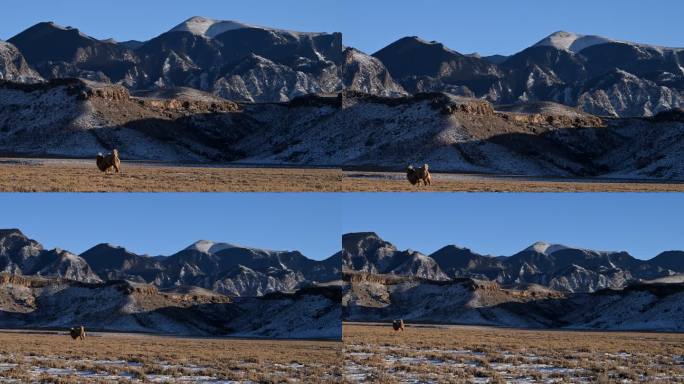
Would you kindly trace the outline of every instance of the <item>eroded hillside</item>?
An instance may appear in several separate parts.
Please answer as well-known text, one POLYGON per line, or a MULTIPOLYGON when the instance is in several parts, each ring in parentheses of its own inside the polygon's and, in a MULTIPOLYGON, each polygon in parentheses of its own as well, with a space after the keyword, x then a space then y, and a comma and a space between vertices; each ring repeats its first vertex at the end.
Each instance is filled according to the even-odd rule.
POLYGON ((381 167, 400 170, 410 163, 429 163, 434 171, 475 172, 537 176, 596 176, 630 178, 679 179, 684 175, 684 163, 680 158, 684 128, 684 115, 679 111, 664 112, 653 118, 613 119, 601 118, 551 103, 505 106, 496 109, 487 101, 435 93, 396 98, 382 97, 348 91, 332 96, 305 96, 286 103, 236 103, 182 90, 147 94, 155 97, 133 97, 125 88, 80 80, 58 80, 46 84, 22 85, 7 82, 0 85, 0 151, 34 156, 88 157, 117 147, 124 159, 158 160, 172 162, 229 162, 280 165, 352 166, 381 167))

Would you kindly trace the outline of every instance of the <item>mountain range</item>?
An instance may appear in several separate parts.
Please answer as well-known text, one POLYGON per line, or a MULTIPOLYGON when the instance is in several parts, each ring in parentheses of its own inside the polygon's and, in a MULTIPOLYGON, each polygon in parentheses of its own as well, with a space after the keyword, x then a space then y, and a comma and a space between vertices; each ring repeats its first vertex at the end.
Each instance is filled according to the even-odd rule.
POLYGON ((597 36, 588 36, 558 31, 516 54, 506 57, 481 58, 476 55, 464 55, 454 51, 437 42, 428 42, 414 36, 400 39, 372 55, 382 61, 398 83, 411 93, 440 91, 465 96, 483 98, 497 104, 525 103, 532 101, 549 101, 564 104, 592 114, 607 116, 651 116, 661 111, 681 107, 683 102, 682 93, 684 82, 684 49, 662 47, 615 40, 597 36))
MULTIPOLYGON (((81 78, 99 82, 119 84, 133 90, 142 90, 177 87, 192 87, 233 101, 265 102, 286 101, 300 95, 315 93, 336 93, 353 83, 355 88, 387 95, 404 92, 393 85, 386 70, 376 59, 357 51, 344 50, 341 33, 315 33, 291 31, 250 25, 238 22, 214 20, 201 17, 193 17, 148 41, 117 42, 112 40, 99 40, 89 36, 74 28, 61 26, 52 22, 41 22, 11 38, 0 47, 4 61, 26 63, 45 79, 66 78, 81 78)), ((22 66, 5 64, 5 80, 35 79, 35 75, 22 66)))
POLYGON ((441 92, 487 100, 497 105, 545 101, 560 103, 592 114, 610 116, 651 116, 663 111, 682 106, 684 85, 684 49, 670 48, 560 31, 513 55, 480 57, 476 54, 461 54, 436 41, 429 42, 415 36, 404 37, 370 55, 344 45, 341 33, 320 33, 289 31, 239 22, 193 17, 148 41, 130 41, 98 40, 72 27, 64 27, 51 22, 39 23, 0 44, 0 79, 27 82, 70 77, 123 85, 133 91, 179 87, 190 87, 235 101, 262 102, 288 101, 300 95, 338 93, 344 89, 382 96, 401 96, 426 92, 441 92))
POLYGON ((607 289, 623 289, 634 283, 652 280, 684 273, 684 251, 669 251, 663 252, 649 260, 640 260, 623 251, 599 251, 538 242, 512 256, 497 256, 481 255, 469 249, 451 245, 446 246, 427 256, 412 250, 400 250, 373 232, 344 234, 343 241, 342 265, 344 271, 405 276, 435 281, 446 281, 468 278, 494 282, 506 288, 516 288, 525 287, 532 284, 545 287, 554 291, 576 293, 584 292, 589 293, 607 289))
POLYGON ((256 297, 275 292, 293 292, 306 287, 340 279, 340 252, 322 261, 309 259, 297 251, 276 251, 238 246, 225 243, 217 243, 201 240, 170 256, 156 256, 138 255, 123 248, 107 244, 99 244, 78 255, 59 249, 45 250, 40 243, 27 237, 17 229, 0 230, 0 271, 22 276, 36 276, 65 279, 82 283, 100 283, 108 281, 123 280, 141 284, 150 284, 160 289, 168 289, 193 286, 233 297, 256 297))
POLYGON ((487 325, 522 328, 551 328, 635 331, 684 331, 684 323, 680 320, 684 309, 684 285, 679 274, 679 281, 647 281, 634 283, 622 289, 604 289, 589 293, 560 292, 535 284, 530 284, 523 287, 505 288, 496 282, 469 278, 460 278, 443 281, 427 280, 416 277, 365 273, 348 271, 345 275, 345 286, 342 304, 344 321, 390 322, 394 319, 403 319, 408 323, 487 325))
POLYGON ((154 285, 122 280, 112 280, 88 283, 54 277, 24 276, 2 272, 0 276, 0 327, 11 329, 57 329, 64 330, 74 326, 83 325, 90 331, 136 332, 196 336, 227 336, 281 338, 312 338, 341 339, 341 326, 340 289, 336 286, 307 287, 292 293, 272 293, 257 297, 229 297, 216 292, 196 287, 179 287, 160 289, 154 285))
POLYGON ((538 242, 511 256, 482 255, 462 247, 448 245, 427 256, 413 250, 400 250, 371 231, 344 234, 342 258, 344 282, 342 301, 342 312, 344 321, 381 322, 403 319, 408 323, 463 324, 528 328, 651 331, 684 331, 681 315, 684 311, 684 251, 665 251, 649 260, 636 259, 626 252, 606 252, 538 242))
POLYGON ((597 177, 621 179, 682 180, 684 176, 684 110, 680 109, 683 77, 681 62, 683 50, 559 32, 512 56, 463 55, 439 43, 404 37, 371 55, 344 45, 340 33, 303 33, 236 22, 194 17, 150 40, 119 42, 95 39, 74 28, 41 22, 0 44, 0 151, 4 155, 38 157, 54 156, 88 158, 117 147, 123 160, 150 160, 179 163, 235 163, 348 167, 380 167, 402 171, 409 163, 429 163, 433 171, 485 173, 542 177, 597 177))

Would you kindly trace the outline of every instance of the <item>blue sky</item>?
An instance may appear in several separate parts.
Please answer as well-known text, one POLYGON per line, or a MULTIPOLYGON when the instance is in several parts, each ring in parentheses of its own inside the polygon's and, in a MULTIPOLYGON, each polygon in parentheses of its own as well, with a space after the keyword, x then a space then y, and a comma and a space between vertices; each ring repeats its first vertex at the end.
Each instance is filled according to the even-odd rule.
POLYGON ((192 16, 202 16, 218 19, 236 20, 253 24, 305 31, 338 31, 343 27, 339 17, 342 0, 294 0, 290 1, 274 0, 237 1, 229 0, 125 0, 108 1, 76 0, 59 1, 51 0, 26 0, 12 3, 11 7, 3 7, 0 17, 0 38, 7 39, 39 21, 53 21, 61 25, 77 27, 83 32, 100 39, 111 38, 121 41, 133 39, 146 40, 159 35, 192 16))
POLYGON ((213 194, 207 193, 119 194, 115 193, 99 194, 20 194, 0 193, 0 228, 19 228, 28 236, 40 242, 47 248, 59 247, 78 254, 99 243, 107 242, 123 246, 134 252, 154 255, 175 253, 199 239, 205 239, 279 250, 299 250, 308 257, 315 259, 327 258, 341 248, 339 206, 331 194, 292 193, 288 194, 234 193, 213 194), (105 234, 102 228, 113 228, 105 234))
POLYGON ((153 37, 192 16, 199 15, 220 19, 231 19, 262 25, 305 31, 339 31, 344 33, 345 43, 371 53, 404 36, 417 35, 429 40, 437 40, 458 51, 465 53, 477 51, 483 54, 510 54, 521 50, 556 30, 565 30, 581 33, 602 35, 619 39, 670 46, 684 47, 684 23, 680 22, 684 10, 684 2, 680 0, 661 0, 652 4, 638 0, 579 0, 556 2, 536 0, 518 1, 503 0, 461 1, 431 0, 255 0, 251 1, 177 0, 119 0, 110 2, 86 0, 55 1, 51 0, 26 0, 3 7, 0 17, 0 38, 6 39, 40 21, 52 21, 77 27, 86 33, 102 39, 112 37, 121 41, 131 39, 145 40, 153 37))
POLYGON ((448 244, 465 246, 479 253, 497 255, 511 255, 539 240, 600 250, 627 251, 635 257, 648 259, 665 250, 684 249, 681 223, 684 216, 684 193, 662 194, 602 193, 578 194, 532 193, 522 194, 492 193, 462 193, 428 194, 404 193, 391 195, 367 194, 347 194, 342 197, 342 226, 344 232, 373 231, 402 249, 410 248, 428 254, 448 244))
POLYGON ((313 259, 326 258, 339 250, 341 233, 372 230, 402 249, 411 248, 428 254, 447 244, 465 246, 484 254, 509 255, 521 250, 538 240, 601 250, 625 250, 640 258, 650 258, 665 250, 684 249, 684 239, 681 235, 681 219, 684 215, 684 194, 608 193, 578 194, 531 193, 525 194, 489 193, 340 193, 299 193, 277 194, 260 193, 106 194, 17 194, 1 193, 0 198, 0 228, 18 228, 48 248, 58 247, 79 253, 98 243, 107 242, 121 245, 137 253, 171 254, 200 239, 229 242, 258 247, 287 250, 297 249, 313 259), (117 229, 108 233, 101 232, 104 225, 117 229))

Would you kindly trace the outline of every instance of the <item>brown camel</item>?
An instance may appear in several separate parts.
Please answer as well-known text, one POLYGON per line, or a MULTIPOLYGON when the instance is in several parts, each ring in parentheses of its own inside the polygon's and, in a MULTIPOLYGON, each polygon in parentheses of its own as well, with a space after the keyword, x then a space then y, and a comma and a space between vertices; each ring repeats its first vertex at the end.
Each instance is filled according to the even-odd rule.
POLYGON ((86 335, 84 326, 79 326, 81 327, 74 327, 70 328, 69 333, 73 340, 79 339, 83 341, 84 340, 86 335))
POLYGON ((425 185, 431 185, 431 175, 429 171, 429 164, 425 164, 421 167, 416 169, 411 164, 407 168, 407 178, 409 182, 413 185, 420 185, 421 181, 425 185))
POLYGON ((404 331, 404 324, 403 319, 398 319, 400 320, 393 320, 392 324, 394 331, 404 331))
POLYGON ((119 173, 121 166, 121 162, 119 156, 118 150, 114 149, 111 153, 105 156, 100 153, 96 157, 96 163, 99 170, 105 173, 109 173, 113 169, 117 173, 119 173))

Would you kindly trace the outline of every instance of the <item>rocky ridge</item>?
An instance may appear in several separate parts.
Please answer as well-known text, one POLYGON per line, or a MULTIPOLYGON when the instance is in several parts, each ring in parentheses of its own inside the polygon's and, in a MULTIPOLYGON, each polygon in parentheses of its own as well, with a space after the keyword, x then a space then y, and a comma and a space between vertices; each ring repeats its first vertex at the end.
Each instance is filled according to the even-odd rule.
POLYGON ((624 252, 597 251, 539 242, 511 256, 494 256, 484 255, 453 245, 446 246, 429 255, 424 255, 412 250, 401 251, 372 232, 344 234, 343 239, 342 269, 346 272, 395 275, 412 277, 434 281, 449 281, 468 278, 495 282, 506 288, 524 287, 533 284, 560 292, 594 292, 606 289, 623 289, 632 284, 684 273, 680 262, 672 261, 684 258, 684 252, 678 251, 664 252, 649 260, 639 260, 624 252))
POLYGON ((155 257, 134 254, 121 247, 105 244, 99 244, 78 256, 62 250, 45 251, 37 241, 28 238, 18 230, 2 230, 0 234, 0 270, 19 276, 36 276, 65 279, 85 283, 96 283, 123 280, 139 284, 150 284, 161 289, 174 289, 180 287, 197 287, 232 297, 258 297, 274 292, 293 292, 303 288, 340 279, 339 255, 334 255, 326 260, 318 261, 309 259, 297 251, 274 251, 235 246, 222 247, 221 242, 210 248, 191 246, 172 255, 155 257))

